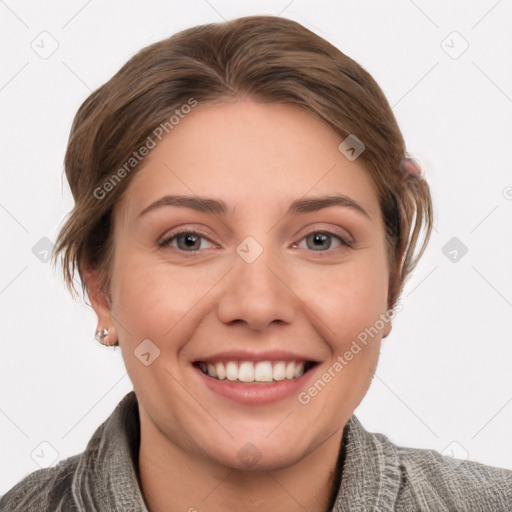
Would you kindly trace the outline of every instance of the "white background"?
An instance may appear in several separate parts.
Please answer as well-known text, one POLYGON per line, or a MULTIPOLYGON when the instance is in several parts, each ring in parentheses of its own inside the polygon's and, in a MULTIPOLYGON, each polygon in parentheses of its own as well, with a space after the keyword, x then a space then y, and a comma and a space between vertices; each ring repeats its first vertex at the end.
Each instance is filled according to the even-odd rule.
POLYGON ((83 451, 91 435, 132 388, 118 349, 105 348, 92 339, 97 320, 88 306, 70 299, 60 275, 34 255, 31 248, 44 236, 54 242, 60 225, 73 204, 69 189, 61 175, 68 134, 75 112, 88 95, 112 76, 127 59, 144 46, 190 26, 253 14, 274 14, 296 20, 334 44, 370 72, 384 90, 402 130, 410 152, 423 163, 433 193, 436 221, 430 247, 404 291, 402 312, 396 317, 391 335, 383 341, 381 361, 371 389, 356 414, 367 430, 385 433, 395 444, 430 448, 457 456, 512 469, 512 320, 512 164, 509 156, 512 132, 512 3, 505 1, 446 2, 441 0, 303 1, 111 1, 85 0, 36 2, 0 0, 0 130, 1 150, 0 224, 1 228, 0 305, 1 324, 0 393, 0 495, 39 465, 30 456, 36 449, 50 459, 53 446, 60 460, 83 451), (468 253, 454 263, 441 250, 453 236, 467 245, 468 253), (46 50, 58 42, 58 49, 45 60, 33 49, 43 38, 46 50), (470 47, 455 59, 463 48, 463 37, 470 47))

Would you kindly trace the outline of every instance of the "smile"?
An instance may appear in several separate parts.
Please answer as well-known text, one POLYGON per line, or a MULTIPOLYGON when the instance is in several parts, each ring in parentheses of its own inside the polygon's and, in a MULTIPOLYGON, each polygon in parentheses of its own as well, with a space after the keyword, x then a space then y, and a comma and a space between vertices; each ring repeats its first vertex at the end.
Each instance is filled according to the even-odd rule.
POLYGON ((292 380, 300 377, 315 365, 316 363, 309 361, 220 361, 198 362, 193 364, 198 368, 206 375, 217 380, 227 380, 232 382, 253 383, 278 382, 284 380, 292 380))

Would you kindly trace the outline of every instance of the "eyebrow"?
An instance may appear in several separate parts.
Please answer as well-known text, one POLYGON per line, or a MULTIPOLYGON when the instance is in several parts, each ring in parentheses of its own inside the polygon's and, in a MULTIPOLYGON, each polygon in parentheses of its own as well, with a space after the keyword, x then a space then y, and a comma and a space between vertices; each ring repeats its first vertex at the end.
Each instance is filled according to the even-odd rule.
MULTIPOLYGON (((141 211, 139 217, 151 211, 164 206, 173 206, 190 208, 200 212, 211 213, 222 216, 226 216, 228 211, 225 201, 203 197, 184 195, 167 195, 152 203, 141 211)), ((286 215, 314 212, 332 206, 339 206, 349 208, 360 213, 370 219, 372 218, 361 205, 349 197, 341 194, 297 199, 290 204, 286 215)))

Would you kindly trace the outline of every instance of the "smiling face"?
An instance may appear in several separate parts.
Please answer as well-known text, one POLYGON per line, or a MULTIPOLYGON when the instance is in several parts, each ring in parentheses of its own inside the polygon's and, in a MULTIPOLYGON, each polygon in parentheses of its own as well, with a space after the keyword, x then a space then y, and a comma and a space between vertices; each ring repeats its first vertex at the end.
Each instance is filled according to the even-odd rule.
POLYGON ((295 464, 319 447, 335 432, 342 428, 366 393, 377 364, 383 329, 339 369, 340 360, 360 333, 373 325, 387 309, 388 275, 382 219, 374 187, 360 160, 350 161, 337 149, 343 139, 312 115, 292 106, 239 101, 230 103, 199 105, 152 151, 126 191, 114 214, 114 252, 110 307, 94 304, 102 326, 116 326, 124 360, 138 398, 143 432, 153 431, 186 455, 241 469, 247 469, 247 442, 262 457, 255 468, 274 469, 295 464), (251 367, 262 380, 273 368, 279 383, 248 384, 206 376, 199 367, 210 363, 218 372, 233 366, 229 361, 246 361, 240 379, 251 379, 251 367), (332 376, 308 402, 299 400, 326 372, 332 376), (309 362, 317 363, 297 380, 288 379, 296 369, 289 362, 309 362), (311 203, 312 198, 344 196, 336 201, 311 203), (188 201, 174 196, 212 199, 214 203, 188 201), (185 229, 193 233, 177 235, 185 229))

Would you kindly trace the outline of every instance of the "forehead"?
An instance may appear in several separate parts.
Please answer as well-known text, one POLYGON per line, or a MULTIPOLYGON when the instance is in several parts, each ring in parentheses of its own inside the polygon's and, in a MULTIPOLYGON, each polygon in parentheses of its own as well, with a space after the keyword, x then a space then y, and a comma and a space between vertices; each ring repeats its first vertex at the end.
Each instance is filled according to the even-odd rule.
POLYGON ((151 151, 137 171, 124 195, 121 210, 128 216, 136 215, 146 206, 165 194, 212 195, 225 201, 239 212, 245 208, 261 212, 284 207, 293 200, 307 195, 344 194, 363 204, 365 210, 373 217, 380 214, 374 186, 361 160, 350 161, 337 149, 343 138, 325 123, 309 112, 288 104, 266 104, 249 101, 234 102, 200 104, 180 121, 151 151))

